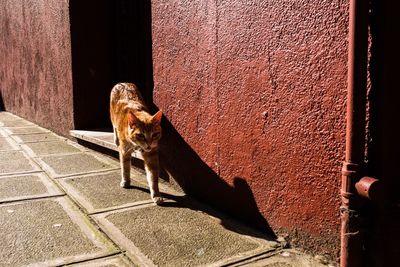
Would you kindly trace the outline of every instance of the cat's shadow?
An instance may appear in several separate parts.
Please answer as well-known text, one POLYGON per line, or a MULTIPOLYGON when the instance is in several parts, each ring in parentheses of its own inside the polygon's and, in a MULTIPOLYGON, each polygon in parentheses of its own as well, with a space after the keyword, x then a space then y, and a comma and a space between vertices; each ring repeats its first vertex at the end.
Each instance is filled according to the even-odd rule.
POLYGON ((180 196, 172 195, 165 193, 161 193, 165 200, 160 206, 164 208, 178 208, 189 209, 207 214, 220 220, 220 224, 225 228, 231 231, 241 234, 255 237, 260 238, 271 241, 277 238, 270 227, 267 225, 268 230, 264 229, 258 229, 250 227, 245 224, 241 221, 218 210, 213 209, 213 208, 198 201, 188 196, 180 196))
POLYGON ((163 196, 167 199, 175 200, 172 202, 165 202, 162 207, 169 208, 189 208, 195 210, 199 210, 208 214, 221 220, 221 225, 228 229, 236 232, 270 240, 274 240, 277 237, 265 218, 260 212, 250 187, 245 179, 241 177, 235 177, 232 186, 227 183, 205 163, 191 147, 185 141, 168 120, 164 117, 162 121, 163 132, 163 136, 160 143, 160 160, 163 171, 161 178, 168 181, 172 180, 180 186, 186 194, 186 196, 176 196, 164 193, 163 196), (243 225, 251 226, 251 229, 243 225))
MULTIPOLYGON (((163 192, 161 192, 162 197, 166 200, 158 206, 165 208, 182 208, 200 211, 209 215, 217 218, 221 220, 221 225, 227 229, 231 230, 238 233, 252 236, 265 239, 270 240, 276 239, 276 236, 266 222, 264 218, 258 218, 259 222, 261 221, 263 225, 263 229, 253 229, 245 225, 241 222, 231 216, 228 216, 222 212, 214 209, 208 205, 206 205, 191 197, 186 195, 175 195, 163 192)), ((246 203, 241 203, 247 205, 247 215, 254 216, 254 213, 258 213, 258 210, 253 210, 256 206, 256 202, 248 202, 246 203)), ((145 193, 150 194, 150 190, 146 188, 134 185, 130 185, 125 189, 132 190, 137 190, 145 193)), ((250 189, 244 179, 239 178, 235 178, 235 185, 240 187, 241 186, 247 187, 248 191, 250 189)))
POLYGON ((136 190, 141 191, 145 193, 150 193, 150 190, 149 189, 137 186, 131 184, 131 185, 128 186, 123 189, 134 190, 136 190))
MULTIPOLYGON (((205 163, 184 139, 164 115, 162 122, 163 136, 160 142, 160 162, 164 171, 160 175, 163 180, 176 182, 184 191, 188 197, 180 197, 164 194, 165 198, 175 200, 171 203, 167 201, 164 205, 165 208, 184 207, 203 211, 213 216, 221 219, 221 224, 228 229, 238 232, 243 232, 244 227, 237 227, 224 213, 254 227, 257 231, 247 231, 251 235, 268 239, 275 239, 276 236, 263 215, 259 211, 251 189, 244 177, 235 177, 233 187, 227 183, 205 163), (198 200, 198 204, 194 205, 193 199, 198 200), (201 204, 205 203, 213 209, 201 204)), ((158 109, 153 100, 154 90, 153 67, 151 5, 151 1, 142 1, 139 5, 135 5, 140 16, 138 25, 141 33, 139 52, 140 56, 136 60, 140 67, 140 75, 135 76, 131 71, 127 71, 128 76, 123 79, 137 84, 153 115, 158 109)), ((143 164, 136 160, 136 163, 143 164)))

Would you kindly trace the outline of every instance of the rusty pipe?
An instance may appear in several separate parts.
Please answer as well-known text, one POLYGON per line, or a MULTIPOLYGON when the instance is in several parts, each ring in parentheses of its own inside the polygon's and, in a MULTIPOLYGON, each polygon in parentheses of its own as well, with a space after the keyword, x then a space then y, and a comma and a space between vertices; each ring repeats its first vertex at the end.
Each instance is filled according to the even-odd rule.
POLYGON ((365 176, 360 179, 355 185, 357 193, 362 197, 370 200, 376 202, 382 202, 384 198, 384 191, 383 186, 380 180, 377 179, 372 177, 365 176))
POLYGON ((367 74, 368 52, 368 10, 369 2, 366 0, 350 0, 349 17, 348 53, 347 102, 346 144, 345 160, 343 164, 342 173, 341 198, 342 202, 340 209, 341 213, 341 246, 340 267, 356 267, 363 266, 363 248, 362 221, 360 212, 363 202, 362 198, 358 196, 354 185, 361 179, 364 165, 366 110, 366 94, 367 74))

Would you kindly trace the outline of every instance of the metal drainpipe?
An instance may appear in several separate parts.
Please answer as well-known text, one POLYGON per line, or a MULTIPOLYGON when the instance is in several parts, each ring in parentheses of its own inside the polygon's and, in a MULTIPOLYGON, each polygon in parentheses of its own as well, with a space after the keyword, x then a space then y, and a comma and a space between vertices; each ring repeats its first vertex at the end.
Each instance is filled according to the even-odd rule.
POLYGON ((363 200, 357 193, 355 185, 363 176, 365 144, 366 104, 367 65, 368 61, 368 18, 369 0, 350 0, 349 21, 348 73, 347 108, 346 143, 346 152, 345 159, 342 170, 342 179, 341 194, 342 204, 340 209, 341 213, 341 246, 340 267, 359 267, 363 266, 363 244, 362 221, 360 210, 363 204, 363 200))

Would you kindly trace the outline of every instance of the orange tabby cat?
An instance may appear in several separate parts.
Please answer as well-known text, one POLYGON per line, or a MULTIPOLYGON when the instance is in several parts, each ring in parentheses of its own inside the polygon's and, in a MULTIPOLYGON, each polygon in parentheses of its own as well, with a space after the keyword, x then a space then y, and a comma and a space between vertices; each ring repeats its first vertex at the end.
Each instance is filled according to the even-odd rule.
POLYGON ((146 175, 149 186, 152 199, 154 203, 159 204, 163 202, 158 186, 159 170, 158 147, 158 142, 161 137, 161 127, 160 125, 162 114, 161 110, 152 116, 149 112, 137 87, 131 83, 118 83, 112 88, 110 99, 110 112, 114 133, 114 140, 119 149, 120 160, 122 172, 121 187, 126 188, 130 186, 130 177, 131 155, 133 150, 140 151, 144 160, 146 175))

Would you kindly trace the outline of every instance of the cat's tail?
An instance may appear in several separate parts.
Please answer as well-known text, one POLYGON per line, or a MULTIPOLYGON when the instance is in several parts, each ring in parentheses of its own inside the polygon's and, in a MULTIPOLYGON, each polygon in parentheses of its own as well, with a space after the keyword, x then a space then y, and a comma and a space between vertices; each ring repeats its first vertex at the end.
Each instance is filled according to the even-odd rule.
POLYGON ((112 88, 110 96, 110 105, 116 104, 116 102, 120 99, 123 88, 124 89, 121 83, 118 83, 112 88))
POLYGON ((116 120, 116 116, 117 110, 116 112, 117 103, 120 98, 121 94, 121 86, 118 84, 112 88, 110 95, 110 107, 109 105, 110 111, 110 118, 113 125, 114 126, 115 126, 116 120))

